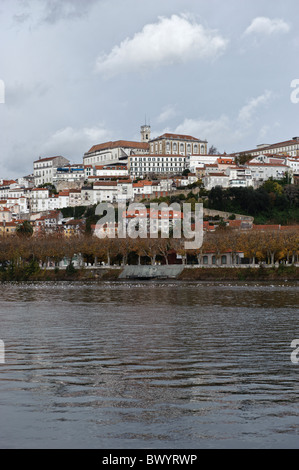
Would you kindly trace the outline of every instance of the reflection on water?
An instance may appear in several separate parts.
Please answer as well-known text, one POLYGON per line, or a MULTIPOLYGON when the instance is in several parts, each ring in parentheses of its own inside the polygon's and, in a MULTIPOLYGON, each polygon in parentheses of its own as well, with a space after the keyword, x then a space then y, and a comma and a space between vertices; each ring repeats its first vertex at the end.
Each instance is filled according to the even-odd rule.
POLYGON ((276 284, 147 282, 93 284, 3 284, 0 311, 0 338, 5 342, 6 363, 0 365, 0 448, 166 448, 299 447, 298 400, 298 367, 290 363, 291 341, 299 336, 297 320, 299 286, 295 283, 276 284))

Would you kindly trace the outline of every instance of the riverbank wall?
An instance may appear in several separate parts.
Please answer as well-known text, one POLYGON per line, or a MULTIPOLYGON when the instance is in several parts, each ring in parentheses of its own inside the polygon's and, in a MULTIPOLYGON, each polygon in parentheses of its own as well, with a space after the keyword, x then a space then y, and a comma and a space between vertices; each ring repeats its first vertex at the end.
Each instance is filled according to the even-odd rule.
POLYGON ((299 281, 299 266, 292 266, 280 265, 277 267, 264 266, 256 267, 219 267, 209 268, 192 266, 172 265, 167 266, 137 266, 115 267, 104 267, 75 269, 71 272, 64 269, 42 269, 36 272, 32 273, 25 270, 8 270, 0 272, 0 282, 22 282, 26 281, 35 282, 61 281, 72 282, 78 281, 91 282, 145 280, 157 280, 162 279, 166 280, 187 281, 299 281))

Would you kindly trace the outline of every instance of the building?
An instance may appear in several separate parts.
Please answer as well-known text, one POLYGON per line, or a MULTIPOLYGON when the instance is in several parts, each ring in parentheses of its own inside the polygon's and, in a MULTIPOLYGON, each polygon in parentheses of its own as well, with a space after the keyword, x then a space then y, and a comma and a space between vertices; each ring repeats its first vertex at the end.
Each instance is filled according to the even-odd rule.
POLYGON ((131 178, 143 178, 148 175, 152 176, 154 173, 156 177, 165 176, 170 176, 180 174, 188 167, 187 157, 181 155, 151 154, 149 155, 132 155, 129 157, 128 164, 129 173, 131 178))
POLYGON ((228 188, 229 186, 229 177, 227 174, 223 173, 211 173, 203 177, 202 181, 206 190, 210 190, 215 187, 220 186, 223 188, 228 188))
POLYGON ((145 143, 149 142, 150 138, 151 130, 150 126, 145 124, 146 125, 141 126, 141 142, 145 143))
POLYGON ((116 141, 112 141, 93 146, 89 151, 84 154, 83 161, 85 169, 101 164, 110 164, 115 163, 122 162, 126 163, 130 155, 135 154, 141 154, 141 155, 149 153, 149 146, 148 142, 137 142, 131 141, 120 140, 116 141))
POLYGON ((275 180, 283 179, 287 172, 292 178, 292 170, 289 166, 285 164, 273 163, 254 163, 250 162, 246 165, 251 171, 252 179, 255 186, 258 186, 261 182, 261 184, 266 181, 270 178, 277 179, 275 180))
POLYGON ((258 145, 256 149, 254 149, 243 151, 229 155, 236 157, 244 155, 259 156, 257 155, 267 154, 287 156, 299 156, 299 137, 294 137, 290 140, 289 140, 273 144, 264 144, 258 145))
POLYGON ((94 168, 96 177, 101 177, 112 178, 110 179, 116 178, 120 176, 124 177, 128 177, 128 171, 127 164, 123 163, 116 163, 114 164, 100 165, 96 165, 94 168))
POLYGON ((217 165, 217 161, 220 156, 218 155, 207 155, 203 154, 205 155, 191 155, 189 161, 189 168, 191 172, 195 171, 196 169, 197 168, 202 166, 203 165, 209 165, 213 164, 217 165))
POLYGON ((133 183, 129 180, 123 180, 121 181, 95 181, 91 187, 87 186, 82 187, 81 192, 81 205, 85 206, 108 202, 111 203, 119 203, 134 200, 133 187, 133 183))
POLYGON ((81 189, 70 189, 69 192, 69 207, 74 207, 81 206, 82 204, 81 193, 81 189))
POLYGON ((33 163, 34 175, 34 186, 37 187, 46 183, 53 184, 53 178, 56 173, 57 168, 62 167, 71 163, 67 159, 61 156, 56 156, 54 157, 40 158, 33 163))
POLYGON ((149 148, 150 154, 171 155, 178 155, 185 156, 205 154, 207 153, 207 141, 203 141, 194 137, 187 135, 174 134, 168 133, 164 134, 149 141, 150 150, 149 148))
POLYGON ((85 175, 84 165, 82 164, 74 164, 72 165, 68 164, 70 165, 65 165, 57 167, 53 169, 53 176, 52 181, 54 185, 55 185, 61 182, 68 183, 66 184, 73 183, 78 181, 83 183, 85 175))
POLYGON ((19 224, 15 221, 7 222, 4 221, 0 222, 0 234, 1 236, 10 235, 15 233, 17 228, 19 224))

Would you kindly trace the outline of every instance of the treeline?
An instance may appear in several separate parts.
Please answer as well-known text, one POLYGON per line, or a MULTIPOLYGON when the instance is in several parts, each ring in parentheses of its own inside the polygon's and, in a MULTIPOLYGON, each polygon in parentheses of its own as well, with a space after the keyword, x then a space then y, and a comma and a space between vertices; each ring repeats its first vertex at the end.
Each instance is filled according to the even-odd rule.
POLYGON ((126 239, 110 238, 100 239, 96 236, 88 235, 73 236, 67 237, 57 234, 29 237, 11 236, 2 238, 0 242, 0 272, 25 272, 29 275, 50 266, 57 267, 62 260, 67 259, 70 270, 75 256, 79 255, 83 267, 85 263, 96 265, 101 263, 122 265, 131 264, 154 264, 158 262, 165 264, 177 262, 175 257, 179 254, 185 264, 204 264, 204 257, 208 253, 214 254, 216 266, 221 264, 221 256, 231 251, 233 259, 233 264, 237 264, 238 253, 243 252, 249 263, 265 262, 272 265, 278 261, 284 261, 290 264, 298 263, 299 249, 299 231, 290 229, 285 231, 268 231, 264 232, 257 230, 243 232, 224 228, 212 233, 205 233, 202 246, 197 249, 185 250, 185 239, 165 238, 126 239))
POLYGON ((209 191, 207 200, 205 205, 209 208, 221 211, 236 213, 253 216, 256 224, 263 224, 268 223, 286 225, 299 223, 299 186, 288 184, 276 181, 270 179, 257 189, 250 188, 234 188, 224 189, 221 187, 216 187, 209 191))

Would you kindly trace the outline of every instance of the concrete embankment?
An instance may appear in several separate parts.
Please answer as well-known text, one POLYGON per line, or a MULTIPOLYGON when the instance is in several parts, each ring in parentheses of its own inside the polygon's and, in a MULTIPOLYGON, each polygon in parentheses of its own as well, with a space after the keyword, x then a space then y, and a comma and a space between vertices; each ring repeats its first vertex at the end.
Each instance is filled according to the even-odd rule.
POLYGON ((57 282, 62 281, 70 282, 79 281, 90 282, 144 280, 154 280, 165 279, 183 281, 287 281, 299 281, 299 267, 281 265, 278 267, 244 267, 226 268, 222 267, 216 268, 208 268, 192 266, 175 265, 161 266, 131 266, 122 267, 104 267, 77 269, 70 274, 65 269, 55 270, 51 269, 43 270, 33 274, 29 274, 23 271, 9 272, 0 272, 0 281, 4 282, 45 281, 53 281, 57 282))

